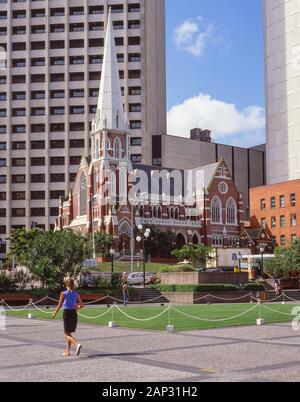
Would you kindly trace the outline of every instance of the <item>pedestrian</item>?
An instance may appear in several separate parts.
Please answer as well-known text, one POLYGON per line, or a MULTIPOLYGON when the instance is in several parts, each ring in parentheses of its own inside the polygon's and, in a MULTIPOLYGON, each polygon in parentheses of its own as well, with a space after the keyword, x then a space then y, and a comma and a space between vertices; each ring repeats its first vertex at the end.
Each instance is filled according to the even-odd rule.
POLYGON ((66 286, 67 290, 61 293, 59 303, 52 317, 55 318, 59 311, 63 308, 63 313, 64 331, 66 338, 67 344, 67 348, 63 355, 65 357, 72 355, 70 354, 72 344, 76 349, 76 356, 79 356, 81 351, 82 346, 72 334, 76 332, 78 320, 77 311, 84 307, 82 300, 80 296, 75 290, 75 284, 73 279, 68 279, 66 282, 66 286))
POLYGON ((124 306, 127 306, 129 299, 129 287, 127 282, 125 282, 122 288, 123 294, 123 300, 124 306))

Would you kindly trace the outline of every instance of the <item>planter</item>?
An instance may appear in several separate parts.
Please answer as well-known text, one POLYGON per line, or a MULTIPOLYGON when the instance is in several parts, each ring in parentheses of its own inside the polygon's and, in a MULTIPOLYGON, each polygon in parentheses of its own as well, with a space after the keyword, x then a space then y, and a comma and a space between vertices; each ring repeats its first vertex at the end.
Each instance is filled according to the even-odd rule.
POLYGON ((24 293, 0 293, 0 301, 3 300, 7 302, 8 304, 13 303, 18 305, 19 304, 27 304, 32 297, 30 294, 24 293))
POLYGON ((280 280, 280 284, 281 290, 294 290, 299 289, 299 278, 292 278, 288 279, 282 279, 280 280))
MULTIPOLYGON (((232 304, 243 303, 249 303, 252 299, 250 292, 215 292, 207 293, 209 292, 190 293, 168 292, 164 292, 163 295, 170 303, 179 304, 208 304, 206 303, 215 304, 223 304, 228 303, 232 304)), ((265 292, 259 292, 262 300, 265 300, 266 296, 265 292)), ((258 292, 251 292, 255 298, 258 292)))
POLYGON ((107 257, 99 257, 96 259, 98 263, 107 263, 111 262, 111 258, 107 257))
POLYGON ((248 282, 248 273, 240 273, 226 272, 214 273, 198 272, 178 272, 174 273, 161 273, 161 285, 188 285, 211 284, 230 284, 237 285, 244 284, 248 282))

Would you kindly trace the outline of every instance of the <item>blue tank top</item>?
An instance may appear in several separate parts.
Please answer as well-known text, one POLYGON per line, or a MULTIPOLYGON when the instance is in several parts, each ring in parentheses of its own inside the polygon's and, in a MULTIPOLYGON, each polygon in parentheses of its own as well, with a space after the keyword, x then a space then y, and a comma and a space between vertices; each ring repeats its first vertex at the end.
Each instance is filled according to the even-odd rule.
POLYGON ((64 293, 65 299, 63 305, 63 309, 66 310, 76 310, 77 303, 78 299, 78 293, 74 291, 73 292, 69 291, 66 291, 62 293, 64 293))

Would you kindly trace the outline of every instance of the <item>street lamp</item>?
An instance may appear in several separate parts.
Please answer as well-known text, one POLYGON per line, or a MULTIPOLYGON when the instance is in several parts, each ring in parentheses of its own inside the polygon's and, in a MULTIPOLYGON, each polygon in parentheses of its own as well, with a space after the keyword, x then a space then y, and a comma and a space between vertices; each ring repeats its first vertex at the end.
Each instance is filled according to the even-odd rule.
POLYGON ((141 243, 141 251, 143 258, 143 283, 144 289, 146 286, 146 264, 145 245, 145 240, 146 242, 149 238, 151 233, 151 231, 149 228, 144 231, 146 232, 143 232, 143 226, 139 224, 138 229, 141 233, 136 237, 136 241, 139 243, 141 243))
POLYGON ((240 273, 241 271, 241 266, 242 256, 241 252, 239 252, 238 257, 239 271, 240 273))
POLYGON ((265 248, 263 247, 260 248, 261 258, 261 276, 263 279, 264 271, 264 258, 265 248))
POLYGON ((115 251, 114 249, 110 249, 111 261, 111 273, 113 277, 114 269, 114 261, 115 251))

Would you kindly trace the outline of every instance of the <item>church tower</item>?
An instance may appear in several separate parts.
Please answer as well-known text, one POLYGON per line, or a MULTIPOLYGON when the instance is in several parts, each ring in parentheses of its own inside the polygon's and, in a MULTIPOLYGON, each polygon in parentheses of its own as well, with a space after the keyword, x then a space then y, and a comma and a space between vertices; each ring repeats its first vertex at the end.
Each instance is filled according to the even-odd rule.
POLYGON ((101 161, 114 161, 118 163, 124 161, 130 161, 129 148, 129 139, 128 126, 124 112, 117 58, 111 11, 110 9, 108 18, 106 36, 105 40, 104 55, 101 78, 98 102, 96 115, 92 122, 91 141, 92 156, 91 154, 92 163, 97 165, 101 161))
POLYGON ((108 18, 101 78, 98 102, 96 115, 92 123, 92 129, 90 134, 91 140, 91 155, 90 176, 92 179, 90 183, 90 199, 96 199, 96 203, 92 202, 93 213, 90 213, 89 221, 93 221, 93 217, 97 214, 101 229, 117 237, 118 224, 117 213, 119 207, 127 196, 128 188, 127 181, 129 166, 131 165, 129 148, 130 144, 130 136, 126 117, 124 112, 117 58, 111 11, 110 9, 108 18))

